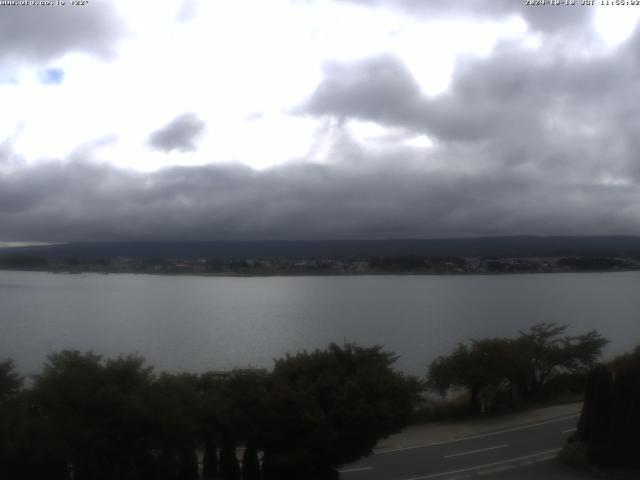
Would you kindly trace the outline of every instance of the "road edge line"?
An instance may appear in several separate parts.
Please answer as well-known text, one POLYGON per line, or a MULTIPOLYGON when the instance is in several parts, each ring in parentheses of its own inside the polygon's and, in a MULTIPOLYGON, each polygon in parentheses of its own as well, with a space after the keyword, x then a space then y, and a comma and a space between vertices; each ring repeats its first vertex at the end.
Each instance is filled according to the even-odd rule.
POLYGON ((558 422, 579 417, 580 413, 572 415, 554 418, 545 421, 532 424, 527 424, 518 426, 496 431, 462 437, 454 439, 426 444, 403 447, 398 448, 374 450, 373 453, 379 455, 417 449, 426 448, 454 443, 462 441, 477 439, 526 429, 558 422))

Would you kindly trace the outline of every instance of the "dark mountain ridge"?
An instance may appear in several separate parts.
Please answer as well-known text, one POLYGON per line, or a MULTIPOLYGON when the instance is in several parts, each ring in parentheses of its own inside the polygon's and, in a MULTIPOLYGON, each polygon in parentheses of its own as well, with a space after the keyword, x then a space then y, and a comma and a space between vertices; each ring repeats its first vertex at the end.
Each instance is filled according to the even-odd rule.
POLYGON ((593 256, 601 255, 612 256, 640 256, 640 236, 509 236, 496 237, 433 239, 365 240, 299 241, 213 241, 191 242, 114 242, 76 243, 0 248, 0 256, 17 255, 39 256, 54 259, 74 258, 85 259, 125 257, 134 259, 157 258, 186 259, 202 258, 235 259, 260 258, 265 259, 290 258, 344 258, 386 256, 459 256, 482 257, 593 256))

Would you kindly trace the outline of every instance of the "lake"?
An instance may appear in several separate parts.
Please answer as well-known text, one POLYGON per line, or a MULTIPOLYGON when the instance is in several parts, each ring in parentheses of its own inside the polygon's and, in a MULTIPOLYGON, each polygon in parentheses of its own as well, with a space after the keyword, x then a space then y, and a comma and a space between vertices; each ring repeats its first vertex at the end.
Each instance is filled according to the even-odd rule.
POLYGON ((303 349, 323 348, 330 342, 355 342, 366 346, 381 344, 400 355, 397 367, 409 373, 424 375, 431 359, 448 352, 458 342, 485 336, 509 336, 539 321, 569 323, 569 333, 582 333, 594 328, 611 341, 606 352, 608 356, 628 350, 640 343, 640 272, 563 274, 436 276, 392 275, 388 276, 220 277, 85 274, 79 275, 0 271, 0 358, 12 357, 22 373, 37 373, 47 354, 69 347, 109 355, 140 353, 159 370, 180 371, 222 370, 237 367, 271 367, 274 358, 303 349))

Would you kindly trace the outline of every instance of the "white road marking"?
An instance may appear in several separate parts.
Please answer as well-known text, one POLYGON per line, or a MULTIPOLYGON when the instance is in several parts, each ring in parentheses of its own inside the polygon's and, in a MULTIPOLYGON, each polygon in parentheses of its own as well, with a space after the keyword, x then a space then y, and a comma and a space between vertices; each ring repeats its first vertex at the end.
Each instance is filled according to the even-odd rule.
POLYGON ((552 460, 557 456, 554 454, 550 455, 548 455, 540 457, 538 457, 534 460, 536 463, 540 463, 545 462, 551 460, 552 460))
POLYGON ((372 467, 368 466, 369 467, 360 467, 347 469, 337 470, 341 473, 347 473, 354 472, 367 471, 372 470, 372 467))
POLYGON ((469 440, 488 437, 511 432, 523 430, 549 424, 563 421, 579 417, 580 413, 574 415, 566 416, 532 424, 519 426, 488 433, 473 435, 445 441, 399 448, 374 450, 374 453, 379 455, 417 449, 426 448, 443 445, 469 440))
POLYGON ((513 465, 504 465, 487 470, 483 470, 478 472, 478 475, 482 476, 492 474, 498 473, 509 470, 513 469, 516 467, 513 465))
POLYGON ((561 432, 564 436, 564 434, 568 434, 573 432, 577 430, 577 428, 571 428, 569 429, 564 430, 561 432))
POLYGON ((444 456, 445 459, 468 455, 498 449, 505 448, 509 446, 506 444, 502 444, 504 445, 500 445, 469 451, 463 452, 447 455, 444 456))
POLYGON ((557 453, 562 449, 558 448, 558 449, 549 450, 510 459, 483 465, 475 466, 457 470, 432 474, 423 476, 407 478, 403 480, 425 480, 449 475, 453 475, 466 472, 479 470, 506 464, 513 463, 532 458, 557 453))

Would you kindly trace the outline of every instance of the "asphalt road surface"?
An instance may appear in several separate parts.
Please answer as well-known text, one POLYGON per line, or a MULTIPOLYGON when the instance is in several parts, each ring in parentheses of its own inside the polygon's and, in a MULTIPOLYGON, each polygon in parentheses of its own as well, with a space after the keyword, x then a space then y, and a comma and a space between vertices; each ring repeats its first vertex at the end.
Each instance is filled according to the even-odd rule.
POLYGON ((341 468, 341 480, 460 480, 470 478, 523 478, 528 475, 524 470, 518 473, 518 469, 529 469, 531 473, 555 458, 569 436, 575 429, 579 414, 548 419, 538 422, 442 442, 403 448, 380 450, 360 462, 341 468))

